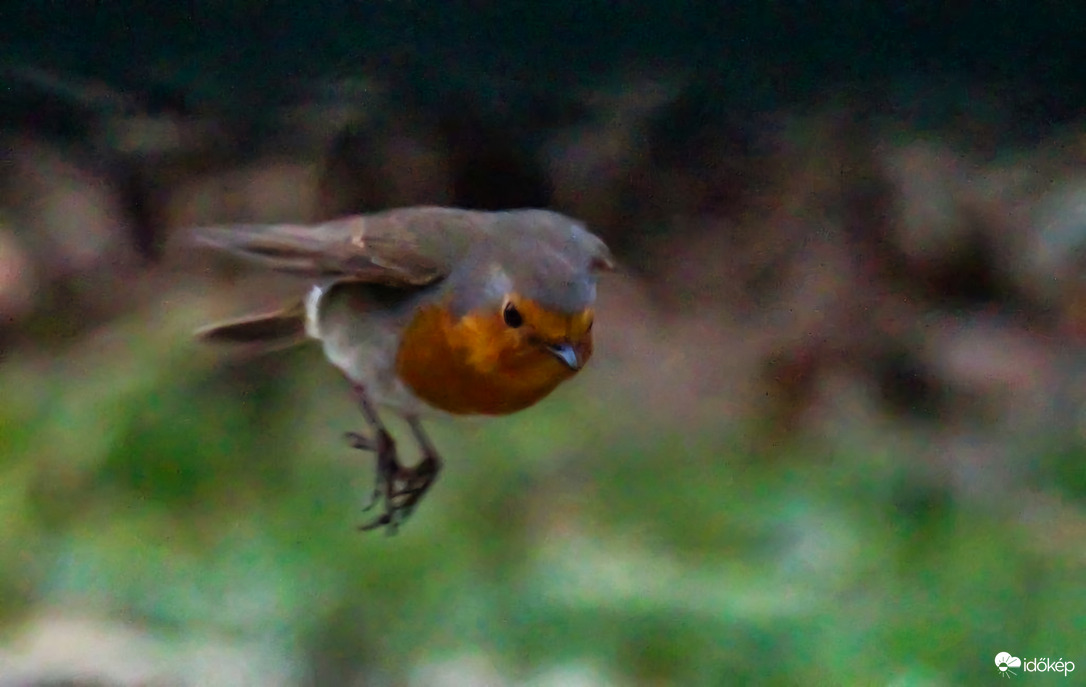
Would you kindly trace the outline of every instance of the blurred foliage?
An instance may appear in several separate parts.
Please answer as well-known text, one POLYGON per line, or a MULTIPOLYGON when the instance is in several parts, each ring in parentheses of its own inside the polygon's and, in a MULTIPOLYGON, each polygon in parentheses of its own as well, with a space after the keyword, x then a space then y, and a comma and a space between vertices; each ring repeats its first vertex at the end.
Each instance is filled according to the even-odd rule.
POLYGON ((188 316, 136 314, 47 362, 24 354, 0 367, 0 511, 6 543, 0 573, 4 617, 10 624, 38 605, 121 618, 163 638, 202 635, 262 649, 258 655, 284 657, 286 673, 306 684, 347 684, 360 673, 364 684, 437 684, 420 666, 481 653, 500 675, 534 684, 561 684, 573 675, 622 684, 981 684, 995 678, 990 657, 1009 646, 1025 657, 1074 651, 1086 633, 1086 588, 1083 583, 1082 449, 1040 457, 1044 466, 1021 493, 1043 491, 1066 509, 1066 521, 1022 522, 1011 503, 971 503, 920 477, 904 452, 820 449, 816 444, 759 456, 743 448, 730 431, 659 427, 643 406, 611 407, 579 384, 531 412, 476 427, 435 423, 450 466, 415 517, 393 538, 353 531, 372 469, 371 459, 337 442, 338 432, 358 425, 346 393, 312 350, 224 365, 186 340, 188 316))

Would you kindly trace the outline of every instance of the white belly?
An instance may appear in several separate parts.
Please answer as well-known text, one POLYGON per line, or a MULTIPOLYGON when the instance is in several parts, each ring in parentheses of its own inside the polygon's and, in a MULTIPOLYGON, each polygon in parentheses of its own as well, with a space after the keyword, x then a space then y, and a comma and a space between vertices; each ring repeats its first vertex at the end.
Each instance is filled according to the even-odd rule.
POLYGON ((320 341, 326 358, 350 380, 363 386, 376 403, 392 407, 406 414, 429 414, 429 408, 400 381, 396 373, 396 353, 398 349, 401 327, 396 324, 407 316, 397 309, 389 310, 384 306, 375 305, 372 313, 360 312, 357 306, 338 292, 331 298, 333 284, 313 286, 305 300, 307 335, 320 341))

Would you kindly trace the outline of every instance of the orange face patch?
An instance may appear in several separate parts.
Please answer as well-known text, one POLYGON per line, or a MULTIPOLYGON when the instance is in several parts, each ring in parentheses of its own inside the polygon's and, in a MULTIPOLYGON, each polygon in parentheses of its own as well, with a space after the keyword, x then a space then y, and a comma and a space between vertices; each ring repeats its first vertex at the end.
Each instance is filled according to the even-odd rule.
POLYGON ((573 347, 582 366, 592 355, 591 309, 571 316, 549 311, 528 300, 517 298, 514 294, 511 299, 523 316, 523 326, 509 327, 500 311, 471 313, 456 321, 441 305, 421 309, 404 333, 397 356, 397 373, 418 397, 433 406, 450 413, 500 415, 515 412, 535 404, 576 372, 546 349, 548 345, 567 343, 573 347))

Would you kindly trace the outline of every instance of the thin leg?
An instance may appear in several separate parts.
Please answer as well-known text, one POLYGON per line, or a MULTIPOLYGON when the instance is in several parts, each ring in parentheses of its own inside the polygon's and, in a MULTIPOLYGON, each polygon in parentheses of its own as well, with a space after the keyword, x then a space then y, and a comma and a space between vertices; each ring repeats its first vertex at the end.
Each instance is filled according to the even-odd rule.
POLYGON ((418 417, 414 415, 407 415, 405 418, 422 452, 423 458, 432 458, 440 464, 440 457, 438 453, 425 432, 418 417))
POLYGON ((391 489, 386 485, 385 499, 386 503, 386 513, 375 521, 361 528, 367 530, 386 524, 391 532, 410 516, 423 497, 436 480, 442 465, 442 460, 422 428, 417 417, 409 415, 405 417, 421 449, 422 458, 414 468, 406 468, 396 463, 391 489))
POLYGON ((422 458, 414 470, 417 477, 426 480, 422 488, 423 493, 435 480, 443 465, 442 459, 425 432, 418 417, 413 415, 405 417, 420 449, 422 458))
POLYGON ((375 485, 369 503, 363 507, 363 513, 371 510, 379 501, 384 489, 386 502, 391 498, 392 481, 397 473, 402 470, 399 463, 394 441, 386 429, 363 386, 352 381, 351 387, 362 413, 374 436, 370 438, 354 432, 347 433, 346 438, 353 448, 375 452, 377 461, 375 485))
POLYGON ((385 527, 388 534, 394 534, 399 526, 413 511, 422 497, 434 482, 443 462, 423 430, 417 418, 410 416, 406 418, 421 449, 422 459, 415 468, 406 468, 399 461, 394 442, 377 413, 364 388, 360 385, 352 382, 352 387, 363 415, 374 434, 373 439, 354 432, 347 433, 347 438, 353 448, 375 452, 377 461, 375 485, 370 502, 362 509, 369 512, 379 501, 384 500, 384 512, 372 521, 359 527, 364 531, 385 527))
POLYGON ((379 430, 384 431, 384 426, 381 420, 367 394, 364 387, 360 384, 351 381, 352 390, 355 395, 361 410, 366 420, 372 428, 379 430))

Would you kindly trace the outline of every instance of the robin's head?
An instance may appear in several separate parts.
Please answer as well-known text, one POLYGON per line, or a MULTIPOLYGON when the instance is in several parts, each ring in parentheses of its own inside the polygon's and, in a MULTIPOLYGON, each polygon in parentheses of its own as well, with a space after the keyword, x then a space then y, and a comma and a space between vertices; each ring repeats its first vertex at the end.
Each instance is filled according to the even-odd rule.
POLYGON ((485 367, 496 363, 511 371, 530 367, 548 371, 557 376, 568 376, 579 370, 592 354, 592 324, 598 272, 614 267, 609 252, 601 240, 575 222, 559 214, 540 210, 509 212, 509 227, 500 227, 472 260, 465 262, 466 269, 451 286, 451 304, 463 341, 475 351, 476 362, 485 367))
MULTIPOLYGON (((448 278, 440 328, 449 358, 441 368, 449 371, 441 382, 449 395, 472 398, 463 404, 475 407, 457 412, 509 413, 535 403, 582 368, 593 354, 592 332, 597 274, 613 267, 610 255, 602 241, 568 218, 544 211, 526 211, 506 214, 514 216, 509 228, 496 231, 448 278)), ((457 398, 435 403, 439 408, 457 404, 457 398)))

